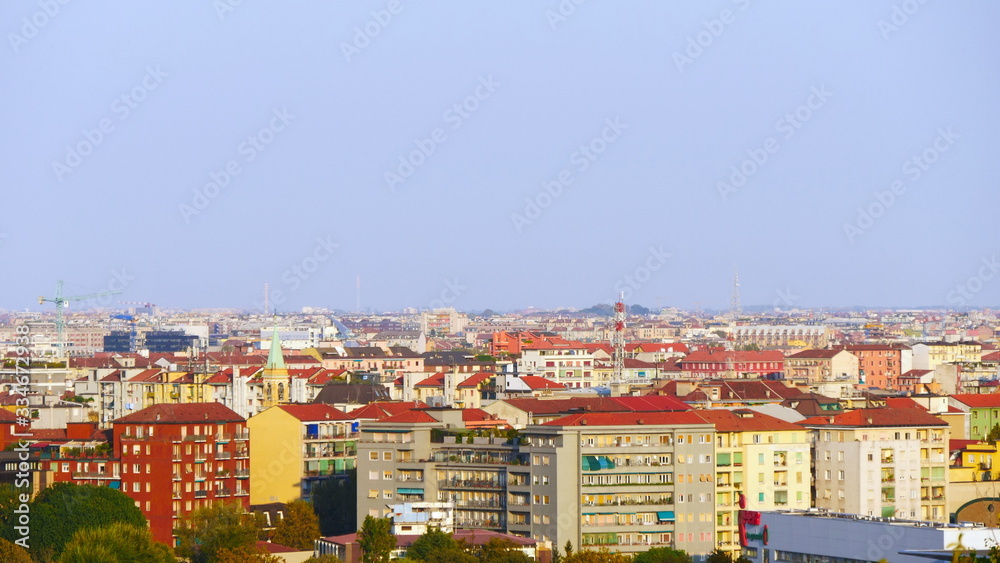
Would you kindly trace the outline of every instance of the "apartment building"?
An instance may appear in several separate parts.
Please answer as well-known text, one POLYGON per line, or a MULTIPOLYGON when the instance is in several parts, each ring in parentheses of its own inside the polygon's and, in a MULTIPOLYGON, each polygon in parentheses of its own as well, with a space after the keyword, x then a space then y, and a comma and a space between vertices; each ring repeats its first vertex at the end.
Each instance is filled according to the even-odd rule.
POLYGON ((583 343, 559 338, 550 338, 521 346, 522 355, 517 364, 522 373, 542 376, 557 383, 576 388, 587 388, 595 386, 595 362, 593 353, 583 343))
POLYGON ((715 494, 714 427, 697 414, 690 412, 623 413, 590 413, 570 415, 525 429, 523 433, 531 459, 530 489, 510 493, 530 503, 510 515, 522 514, 521 519, 529 519, 531 537, 561 546, 567 541, 584 548, 607 548, 613 551, 628 553, 644 551, 656 546, 670 546, 696 554, 708 554, 715 546, 715 494))
POLYGON ((799 423, 810 430, 810 439, 813 445, 815 506, 837 512, 864 515, 946 521, 947 515, 948 455, 949 425, 939 418, 920 408, 877 408, 857 410, 832 416, 813 417, 799 423))
POLYGON ((885 389, 899 389, 897 381, 900 376, 913 368, 913 357, 912 350, 909 346, 902 344, 863 344, 845 346, 844 349, 856 356, 859 361, 859 372, 860 382, 870 387, 885 389))
POLYGON ((456 528, 481 528, 550 542, 625 552, 644 551, 654 546, 672 546, 700 555, 715 548, 715 474, 713 426, 693 412, 578 413, 531 426, 508 437, 501 431, 472 431, 462 427, 461 411, 415 410, 362 424, 358 453, 358 517, 388 515, 390 505, 400 502, 454 502, 456 528))
POLYGON ((805 428, 759 412, 747 409, 698 411, 700 416, 716 427, 716 539, 719 548, 735 556, 739 549, 738 516, 741 509, 757 511, 793 509, 808 509, 811 505, 811 448, 805 428))
POLYGON ((748 378, 755 379, 766 375, 783 371, 785 358, 781 352, 775 351, 734 351, 715 350, 692 352, 679 361, 678 365, 686 376, 697 379, 740 378, 748 378))
POLYGON ((785 358, 785 378, 813 384, 828 381, 841 380, 851 382, 857 382, 859 374, 859 358, 852 353, 844 350, 811 349, 798 352, 785 358))
POLYGON ((217 502, 237 502, 249 508, 249 437, 245 419, 223 405, 216 403, 155 405, 116 420, 113 425, 112 441, 95 440, 96 425, 71 425, 67 432, 68 441, 45 446, 43 466, 51 473, 53 482, 67 482, 107 486, 118 489, 132 498, 147 519, 155 541, 174 545, 173 531, 182 515, 217 502))
POLYGON ((982 360, 982 344, 974 341, 950 342, 940 341, 919 343, 912 346, 913 364, 914 369, 934 370, 940 365, 952 363, 976 363, 982 360))
POLYGON ((1000 425, 1000 393, 993 393, 983 394, 955 394, 950 396, 948 405, 968 414, 966 421, 966 435, 969 439, 978 440, 983 440, 995 426, 1000 425))
POLYGON ((310 500, 312 490, 320 481, 331 478, 344 478, 356 465, 358 431, 358 420, 327 404, 317 403, 274 406, 251 418, 247 424, 253 437, 250 461, 252 472, 250 487, 252 505, 276 502, 288 503, 295 500, 310 500))

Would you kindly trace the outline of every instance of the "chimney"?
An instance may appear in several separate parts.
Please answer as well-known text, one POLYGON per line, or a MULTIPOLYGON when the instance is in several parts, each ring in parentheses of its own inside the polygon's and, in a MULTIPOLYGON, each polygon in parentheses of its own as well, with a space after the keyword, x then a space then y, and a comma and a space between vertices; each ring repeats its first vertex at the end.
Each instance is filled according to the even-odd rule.
POLYGON ((161 418, 161 415, 162 414, 158 413, 156 415, 156 419, 158 422, 161 418))

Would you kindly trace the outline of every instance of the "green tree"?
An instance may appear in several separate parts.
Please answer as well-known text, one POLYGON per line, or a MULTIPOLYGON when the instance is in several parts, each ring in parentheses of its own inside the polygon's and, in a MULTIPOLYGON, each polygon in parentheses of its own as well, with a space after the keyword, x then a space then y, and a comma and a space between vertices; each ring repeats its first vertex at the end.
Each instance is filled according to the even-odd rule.
POLYGON ((274 543, 302 550, 311 550, 314 546, 314 541, 320 537, 320 530, 318 518, 311 504, 302 500, 297 500, 288 504, 284 516, 276 527, 271 539, 274 543))
POLYGON ((433 551, 429 554, 426 563, 480 563, 476 557, 459 546, 433 551))
POLYGON ((357 500, 357 476, 356 469, 351 469, 347 474, 346 478, 331 478, 323 480, 312 490, 313 509, 319 518, 320 531, 323 536, 346 534, 357 531, 358 525, 356 514, 357 500))
POLYGON ((531 559, 521 550, 519 546, 509 539, 501 538, 492 538, 478 549, 478 558, 481 563, 531 563, 531 559))
POLYGON ((618 553, 610 553, 606 547, 599 550, 580 550, 564 556, 562 560, 563 563, 631 563, 633 560, 631 556, 618 553))
POLYGON ((33 563, 28 551, 25 549, 5 539, 0 539, 0 561, 7 563, 33 563))
POLYGON ((996 445, 997 441, 1000 440, 1000 424, 996 425, 990 430, 985 439, 988 443, 992 445, 996 445))
MULTIPOLYGON (((303 563, 344 563, 341 559, 331 554, 323 554, 325 555, 313 556, 303 561, 303 563)), ((397 563, 400 561, 402 560, 397 560, 397 563)))
POLYGON ((214 563, 223 550, 239 550, 245 548, 255 548, 258 537, 258 529, 254 515, 245 512, 239 504, 216 503, 211 506, 198 509, 185 516, 179 528, 174 531, 178 537, 178 545, 175 550, 177 556, 189 559, 193 563, 214 563))
POLYGON ((284 559, 269 553, 265 548, 255 546, 243 546, 235 548, 222 548, 215 554, 214 563, 283 563, 284 559))
MULTIPOLYGON (((667 547, 657 547, 636 555, 634 563, 692 563, 692 558, 685 551, 674 549, 667 547)), ((728 555, 716 549, 713 554, 720 553, 727 561, 731 561, 728 555)))
POLYGON ((729 552, 726 552, 718 548, 717 548, 711 552, 706 559, 706 563, 733 563, 733 559, 729 552))
POLYGON ((142 528, 147 528, 146 520, 133 500, 119 490, 99 486, 58 483, 39 493, 31 504, 31 551, 36 559, 44 561, 56 558, 77 532, 82 529, 103 527, 116 523, 123 523, 142 528))
POLYGON ((362 563, 388 563, 390 555, 396 544, 396 539, 391 533, 391 520, 384 518, 374 518, 367 515, 357 535, 357 541, 362 553, 362 563))
POLYGON ((176 559, 169 547, 154 541, 149 529, 119 522, 98 528, 85 528, 78 530, 67 544, 59 560, 60 563, 175 563, 176 559))
POLYGON ((440 528, 432 527, 414 541, 412 545, 406 550, 406 557, 410 559, 426 561, 431 553, 443 550, 449 550, 458 547, 458 542, 453 538, 452 534, 441 531, 440 528))
POLYGON ((19 490, 11 484, 0 484, 0 538, 8 540, 12 542, 17 539, 14 529, 15 524, 10 517, 14 516, 14 510, 21 504, 20 494, 26 494, 23 490, 19 490))

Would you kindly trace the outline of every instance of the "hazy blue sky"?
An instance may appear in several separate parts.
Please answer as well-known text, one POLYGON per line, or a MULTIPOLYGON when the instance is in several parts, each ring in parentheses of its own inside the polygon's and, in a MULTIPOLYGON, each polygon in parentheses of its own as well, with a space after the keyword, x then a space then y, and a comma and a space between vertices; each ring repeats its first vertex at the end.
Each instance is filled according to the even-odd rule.
POLYGON ((991 1, 711 2, 512 1, 438 2, 60 2, 35 0, 0 4, 6 44, 0 50, 3 120, 0 308, 31 308, 63 278, 69 294, 126 287, 120 299, 177 307, 258 307, 266 280, 283 311, 310 305, 354 309, 356 276, 361 276, 363 306, 384 309, 450 304, 462 309, 582 306, 611 301, 624 288, 632 304, 727 307, 738 266, 744 305, 817 306, 997 305, 1000 301, 997 170, 1000 115, 1000 4, 991 1))

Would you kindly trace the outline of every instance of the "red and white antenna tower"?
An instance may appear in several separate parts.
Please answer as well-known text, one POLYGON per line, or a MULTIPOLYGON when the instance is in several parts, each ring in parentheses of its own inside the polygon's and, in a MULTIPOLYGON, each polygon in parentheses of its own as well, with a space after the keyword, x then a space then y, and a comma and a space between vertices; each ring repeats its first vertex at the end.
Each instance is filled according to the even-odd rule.
POLYGON ((620 295, 619 301, 615 303, 613 319, 613 331, 611 341, 613 349, 613 383, 621 383, 623 379, 624 369, 625 345, 625 327, 626 313, 624 301, 623 291, 620 295))

